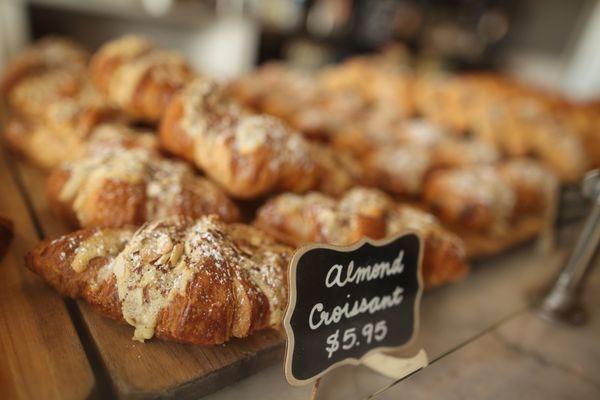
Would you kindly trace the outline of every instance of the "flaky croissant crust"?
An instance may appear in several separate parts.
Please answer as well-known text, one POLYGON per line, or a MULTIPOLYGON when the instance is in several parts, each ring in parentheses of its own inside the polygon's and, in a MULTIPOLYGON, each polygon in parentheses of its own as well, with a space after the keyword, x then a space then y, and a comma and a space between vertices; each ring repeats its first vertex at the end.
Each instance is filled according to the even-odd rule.
POLYGON ((278 243, 258 229, 242 224, 225 224, 213 215, 195 220, 174 218, 146 224, 136 232, 131 229, 91 229, 74 232, 53 241, 43 241, 27 255, 27 266, 40 275, 64 295, 85 300, 104 315, 127 322, 136 328, 134 338, 142 341, 154 337, 196 344, 220 344, 234 337, 245 337, 257 330, 278 325, 281 321, 287 297, 286 267, 292 250, 278 243))
POLYGON ((423 261, 423 276, 427 287, 433 287, 459 279, 466 275, 468 271, 464 245, 459 238, 442 227, 432 215, 410 206, 398 204, 382 192, 374 189, 354 188, 337 199, 315 192, 304 195, 282 194, 271 199, 259 209, 254 223, 279 239, 295 246, 312 242, 339 245, 348 245, 356 242, 365 236, 376 239, 388 237, 410 230, 418 232, 422 235, 425 245, 423 261))
POLYGON ((86 50, 76 43, 66 38, 54 36, 49 36, 38 41, 11 60, 4 69, 2 76, 2 87, 4 91, 8 93, 19 82, 24 78, 30 76, 46 71, 67 66, 78 66, 83 67, 87 62, 89 54, 86 50))
POLYGON ((187 164, 166 158, 144 146, 129 148, 117 145, 113 147, 107 144, 103 150, 95 147, 87 152, 85 156, 65 164, 50 175, 48 182, 48 194, 51 206, 61 215, 76 226, 87 227, 101 226, 106 227, 120 227, 130 225, 140 225, 147 221, 172 216, 195 218, 212 213, 217 214, 227 221, 239 220, 240 216, 237 207, 216 185, 204 178, 196 175, 187 164))
POLYGON ((104 44, 94 55, 90 63, 90 73, 92 80, 98 89, 106 98, 110 104, 124 111, 133 117, 150 122, 157 122, 162 116, 166 107, 175 93, 181 89, 195 75, 184 58, 178 53, 156 47, 154 44, 142 37, 134 35, 127 35, 104 44))
POLYGON ((160 131, 161 142, 165 148, 174 154, 193 162, 224 188, 232 196, 242 198, 255 198, 276 190, 302 192, 316 186, 319 178, 319 169, 312 155, 310 144, 299 134, 291 130, 277 118, 250 113, 226 97, 223 87, 207 80, 197 80, 185 88, 170 104, 162 121, 160 131))

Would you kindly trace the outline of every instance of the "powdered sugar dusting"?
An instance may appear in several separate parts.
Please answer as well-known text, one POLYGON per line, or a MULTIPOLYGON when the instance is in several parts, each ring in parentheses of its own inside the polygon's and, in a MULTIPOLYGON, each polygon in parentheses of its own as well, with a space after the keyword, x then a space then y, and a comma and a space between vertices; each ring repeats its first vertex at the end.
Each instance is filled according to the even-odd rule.
MULTIPOLYGON (((119 295, 125 320, 136 328, 134 338, 142 341, 152 337, 161 312, 177 295, 184 295, 187 287, 197 273, 207 265, 213 266, 209 271, 211 285, 225 285, 242 278, 242 274, 249 276, 254 285, 246 295, 250 296, 265 295, 269 302, 270 315, 269 322, 273 325, 281 321, 287 291, 283 273, 290 255, 290 249, 277 244, 256 229, 242 225, 227 225, 213 216, 200 218, 196 221, 181 219, 169 219, 147 224, 139 230, 115 261, 114 271, 117 281, 119 295)), ((239 298, 230 297, 218 300, 225 303, 209 305, 207 312, 233 306, 239 298)))
POLYGON ((223 87, 209 80, 197 80, 186 88, 179 97, 183 108, 183 115, 179 123, 186 135, 194 139, 194 149, 193 160, 232 194, 243 195, 247 192, 255 191, 260 194, 280 187, 293 190, 302 190, 316 183, 317 167, 313 159, 309 143, 298 133, 293 131, 279 119, 269 116, 252 114, 227 97, 223 87), (299 177, 303 179, 293 179, 299 177))

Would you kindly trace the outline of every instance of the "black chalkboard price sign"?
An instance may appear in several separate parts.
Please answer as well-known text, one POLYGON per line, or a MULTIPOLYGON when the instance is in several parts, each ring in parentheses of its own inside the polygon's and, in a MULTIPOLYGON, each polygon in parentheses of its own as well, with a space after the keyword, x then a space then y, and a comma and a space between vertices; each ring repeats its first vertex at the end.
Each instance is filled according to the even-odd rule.
POLYGON ((289 272, 290 293, 288 306, 284 320, 284 326, 287 336, 287 346, 285 362, 285 373, 289 384, 300 385, 313 381, 334 367, 345 364, 358 364, 363 356, 371 352, 402 347, 409 344, 415 336, 418 329, 418 311, 422 289, 420 271, 422 244, 420 237, 412 232, 384 241, 363 240, 352 246, 309 245, 298 250, 292 260, 289 272))

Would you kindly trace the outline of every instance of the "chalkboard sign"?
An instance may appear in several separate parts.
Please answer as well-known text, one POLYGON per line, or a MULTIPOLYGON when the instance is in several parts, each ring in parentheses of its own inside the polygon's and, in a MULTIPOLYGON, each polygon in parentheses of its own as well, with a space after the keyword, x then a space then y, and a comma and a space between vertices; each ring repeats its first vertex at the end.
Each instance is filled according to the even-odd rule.
POLYGON ((292 260, 289 273, 290 292, 288 306, 284 320, 284 326, 287 336, 285 367, 286 378, 290 384, 301 385, 312 381, 334 367, 344 364, 358 364, 363 356, 374 351, 398 348, 409 344, 415 336, 418 329, 418 311, 422 289, 420 271, 422 245, 420 237, 412 232, 384 241, 365 239, 352 246, 309 245, 298 250, 292 260))

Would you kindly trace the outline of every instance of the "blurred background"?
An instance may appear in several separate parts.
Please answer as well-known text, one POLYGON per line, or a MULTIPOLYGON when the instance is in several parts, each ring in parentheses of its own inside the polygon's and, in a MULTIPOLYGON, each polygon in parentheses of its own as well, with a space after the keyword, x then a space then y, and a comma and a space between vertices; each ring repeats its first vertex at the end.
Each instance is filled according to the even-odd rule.
POLYGON ((1 0, 0 5, 0 65, 32 39, 51 33, 67 35, 92 48, 112 38, 131 32, 144 34, 160 44, 183 51, 197 68, 223 78, 236 76, 272 59, 283 59, 300 68, 313 69, 352 55, 373 51, 394 43, 411 62, 425 68, 440 68, 452 70, 491 69, 507 71, 544 87, 560 90, 571 98, 585 100, 600 94, 600 0, 512 0, 508 1, 474 0, 232 0, 1 0))

